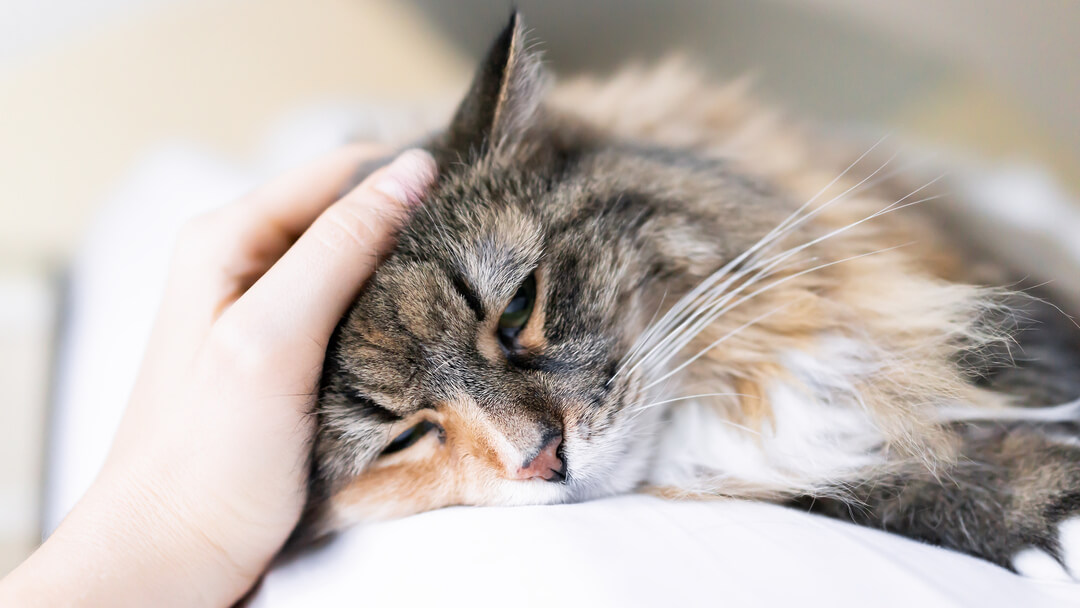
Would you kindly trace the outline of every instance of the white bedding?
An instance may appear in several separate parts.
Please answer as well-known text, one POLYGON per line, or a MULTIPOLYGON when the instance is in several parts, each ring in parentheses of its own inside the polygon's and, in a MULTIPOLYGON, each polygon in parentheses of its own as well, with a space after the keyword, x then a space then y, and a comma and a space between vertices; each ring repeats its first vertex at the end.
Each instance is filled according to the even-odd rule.
POLYGON ((352 604, 428 606, 827 606, 1054 606, 1070 597, 1080 603, 1078 592, 1071 584, 1034 582, 968 556, 936 548, 884 533, 772 505, 744 502, 674 502, 638 495, 571 505, 501 508, 452 508, 353 530, 305 559, 279 568, 268 576, 253 605, 261 608, 352 604))
MULTIPOLYGON (((891 535, 769 505, 734 502, 676 503, 643 496, 630 496, 575 505, 507 508, 453 508, 351 530, 321 549, 269 573, 252 604, 259 607, 359 605, 584 606, 778 605, 789 606, 1039 606, 1080 605, 1080 585, 1023 578, 981 561, 891 535)), ((73 269, 67 323, 59 367, 46 512, 46 528, 52 529, 90 482, 102 460, 127 397, 157 303, 173 235, 182 219, 235 197, 282 166, 335 144, 353 119, 318 113, 275 134, 267 156, 255 167, 238 167, 189 146, 163 149, 136 169, 99 219, 73 269)))

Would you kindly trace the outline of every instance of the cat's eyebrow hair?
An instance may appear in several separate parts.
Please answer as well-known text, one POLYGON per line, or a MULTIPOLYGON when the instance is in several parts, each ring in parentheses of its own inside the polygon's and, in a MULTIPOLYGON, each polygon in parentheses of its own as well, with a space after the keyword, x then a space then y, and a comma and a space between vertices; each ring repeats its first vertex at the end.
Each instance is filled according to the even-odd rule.
POLYGON ((447 268, 447 273, 455 289, 465 300, 469 308, 473 311, 479 322, 484 322, 486 315, 482 303, 478 295, 461 275, 453 270, 447 268))

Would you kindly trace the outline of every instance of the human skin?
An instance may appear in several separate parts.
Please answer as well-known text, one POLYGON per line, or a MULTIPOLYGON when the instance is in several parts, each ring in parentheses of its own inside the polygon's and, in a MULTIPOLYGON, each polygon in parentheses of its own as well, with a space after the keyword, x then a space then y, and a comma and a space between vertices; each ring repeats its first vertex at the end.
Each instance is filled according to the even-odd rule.
POLYGON ((0 606, 231 605, 252 587, 293 529, 304 505, 308 454, 313 431, 312 408, 326 348, 333 329, 389 247, 397 222, 435 180, 435 161, 424 151, 410 150, 339 198, 357 165, 386 152, 372 145, 347 146, 265 185, 240 200, 189 222, 178 238, 163 299, 131 397, 106 462, 93 484, 57 529, 33 555, 0 582, 0 606))

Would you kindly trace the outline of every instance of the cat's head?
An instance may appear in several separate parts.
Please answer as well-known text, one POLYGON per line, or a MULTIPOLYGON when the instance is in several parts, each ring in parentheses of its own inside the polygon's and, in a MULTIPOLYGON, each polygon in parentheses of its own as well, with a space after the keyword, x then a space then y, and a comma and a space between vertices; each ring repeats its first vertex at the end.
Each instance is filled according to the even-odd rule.
POLYGON ((439 163, 439 182, 401 230, 395 251, 384 260, 340 325, 328 351, 318 405, 319 426, 314 455, 312 494, 302 533, 319 533, 364 519, 396 516, 452 505, 504 505, 566 502, 627 491, 642 483, 647 473, 658 409, 641 409, 646 397, 642 375, 621 365, 655 313, 746 245, 746 238, 725 235, 754 233, 739 210, 765 196, 758 187, 730 173, 716 161, 615 138, 544 104, 544 77, 537 54, 525 44, 521 22, 516 15, 494 43, 448 129, 427 145, 439 163))

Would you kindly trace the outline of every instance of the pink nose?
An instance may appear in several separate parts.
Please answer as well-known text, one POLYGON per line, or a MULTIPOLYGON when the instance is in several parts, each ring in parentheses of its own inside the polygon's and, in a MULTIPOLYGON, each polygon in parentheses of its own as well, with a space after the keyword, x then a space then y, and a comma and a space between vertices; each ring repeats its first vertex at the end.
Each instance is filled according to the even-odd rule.
POLYGON ((561 436, 557 435, 545 443, 539 451, 531 460, 527 460, 518 470, 514 476, 515 479, 522 480, 540 479, 555 482, 566 481, 566 463, 558 456, 557 452, 562 440, 561 436))

